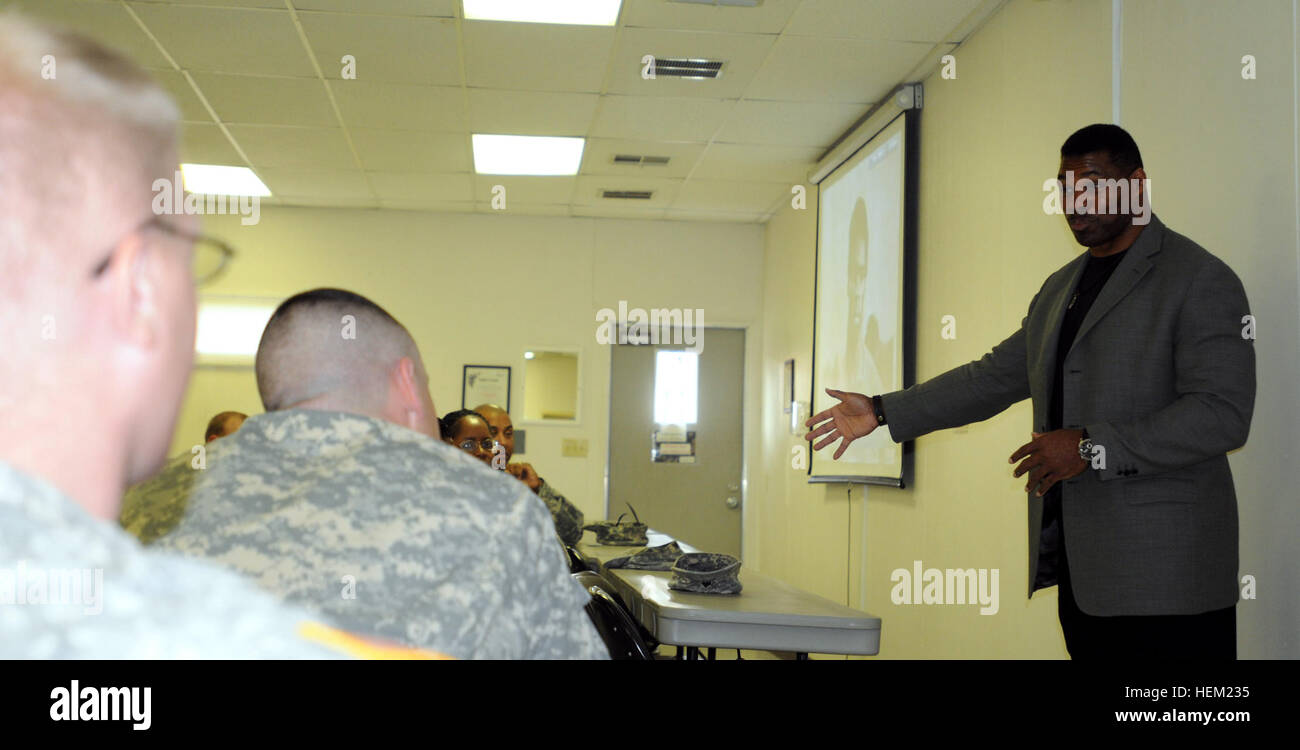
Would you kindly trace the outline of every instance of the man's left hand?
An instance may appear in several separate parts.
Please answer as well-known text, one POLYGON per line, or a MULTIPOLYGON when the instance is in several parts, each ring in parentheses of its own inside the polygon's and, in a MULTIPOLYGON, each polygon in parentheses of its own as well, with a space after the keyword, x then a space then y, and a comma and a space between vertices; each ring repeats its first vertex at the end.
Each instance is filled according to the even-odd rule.
POLYGON ((1042 496, 1056 483, 1081 474, 1090 464, 1079 456, 1078 444, 1082 437, 1082 430, 1062 430, 1032 434, 1033 440, 1017 449, 1009 458, 1009 464, 1024 458, 1014 471, 1015 478, 1029 471, 1030 475, 1026 488, 1027 493, 1038 485, 1037 496, 1042 496))
POLYGON ((527 463, 513 463, 507 465, 505 470, 527 485, 534 493, 538 492, 541 482, 540 477, 531 465, 527 463))

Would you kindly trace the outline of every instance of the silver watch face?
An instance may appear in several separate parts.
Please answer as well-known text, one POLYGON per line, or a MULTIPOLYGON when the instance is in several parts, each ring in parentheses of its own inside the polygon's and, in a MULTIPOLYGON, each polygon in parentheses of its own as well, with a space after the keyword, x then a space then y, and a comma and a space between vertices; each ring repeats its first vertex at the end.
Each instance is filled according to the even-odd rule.
POLYGON ((1090 461, 1092 458, 1094 444, 1090 438, 1086 438, 1079 441, 1079 452, 1080 458, 1086 461, 1090 461))

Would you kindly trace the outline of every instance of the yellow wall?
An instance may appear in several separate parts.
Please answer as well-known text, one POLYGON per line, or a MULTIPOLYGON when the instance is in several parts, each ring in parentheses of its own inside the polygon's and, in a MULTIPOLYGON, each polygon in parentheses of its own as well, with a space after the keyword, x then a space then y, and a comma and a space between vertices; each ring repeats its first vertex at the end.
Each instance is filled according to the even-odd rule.
MULTIPOLYGON (((260 224, 244 228, 235 217, 206 217, 204 229, 233 243, 239 253, 228 272, 204 294, 280 298, 317 286, 340 286, 368 296, 386 308, 412 332, 429 369, 432 395, 440 414, 460 407, 462 364, 492 364, 513 366, 512 407, 521 403, 523 354, 529 348, 579 351, 581 359, 581 420, 576 424, 528 425, 526 460, 591 518, 604 518, 604 479, 608 426, 609 350, 596 342, 596 310, 627 300, 629 308, 704 308, 706 323, 753 324, 760 311, 762 227, 758 225, 299 208, 263 206, 260 224), (560 456, 564 438, 587 439, 590 453, 585 459, 560 456)), ((198 368, 193 376, 171 448, 174 455, 201 441, 207 420, 218 411, 234 409, 253 414, 262 412, 251 367, 237 370, 198 368)))
MULTIPOLYGON (((764 261, 762 474, 752 479, 763 491, 750 499, 749 564, 797 585, 883 617, 881 658, 1062 658, 1067 655, 1057 622, 1055 587, 1027 600, 1026 507, 1022 480, 1013 479, 1006 458, 1030 437, 1028 400, 985 422, 917 439, 914 486, 904 489, 811 485, 790 464, 791 448, 799 444, 776 406, 783 360, 796 357, 799 394, 808 394, 811 353, 816 207, 784 209, 767 224, 764 261), (891 572, 918 559, 927 567, 999 569, 1000 612, 985 617, 973 606, 895 605, 890 600, 891 572)), ((1242 509, 1242 572, 1267 571, 1278 592, 1300 590, 1286 540, 1263 519, 1280 514, 1297 527, 1294 497, 1272 460, 1272 445, 1296 445, 1296 278, 1296 232, 1291 3, 1261 2, 1245 15, 1213 2, 1124 2, 1121 124, 1132 129, 1152 178, 1155 208, 1164 221, 1221 256, 1241 275, 1258 315, 1277 321, 1277 338, 1260 345, 1260 400, 1250 444, 1232 457, 1242 509), (1248 52, 1267 62, 1268 80, 1242 85, 1239 58, 1248 52)), ((918 382, 977 358, 1015 330, 1045 277, 1081 252, 1060 217, 1042 213, 1043 181, 1055 177, 1061 141, 1084 124, 1111 121, 1111 3, 1013 0, 956 51, 957 79, 927 78, 922 116, 916 372, 918 382), (939 337, 945 314, 957 319, 957 339, 939 337)), ((1285 639, 1295 657, 1295 603, 1279 594, 1240 606, 1241 656, 1279 653, 1285 639)))

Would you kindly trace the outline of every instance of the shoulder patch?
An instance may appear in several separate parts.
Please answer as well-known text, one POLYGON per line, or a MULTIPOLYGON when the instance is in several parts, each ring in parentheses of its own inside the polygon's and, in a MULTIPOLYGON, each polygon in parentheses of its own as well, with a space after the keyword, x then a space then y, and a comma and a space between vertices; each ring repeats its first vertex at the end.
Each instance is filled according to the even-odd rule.
POLYGON ((297 633, 301 638, 354 658, 370 660, 451 660, 451 657, 435 652, 364 637, 315 622, 308 621, 298 624, 297 633))

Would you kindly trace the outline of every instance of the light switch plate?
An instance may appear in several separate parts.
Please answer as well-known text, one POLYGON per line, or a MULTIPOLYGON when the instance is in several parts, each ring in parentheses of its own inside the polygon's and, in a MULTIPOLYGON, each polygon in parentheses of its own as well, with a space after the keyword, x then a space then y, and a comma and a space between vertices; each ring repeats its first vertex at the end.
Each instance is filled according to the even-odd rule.
POLYGON ((565 457, 587 457, 588 453, 588 442, 586 439, 564 438, 562 444, 562 455, 565 457))

